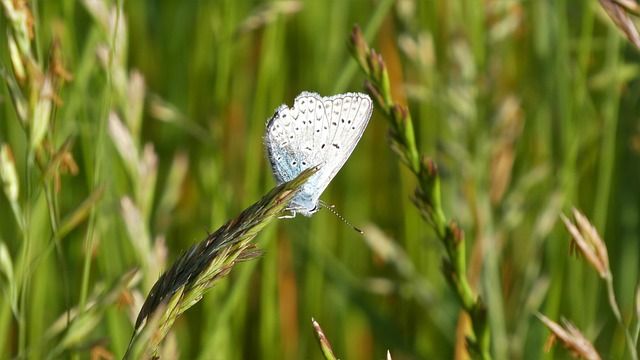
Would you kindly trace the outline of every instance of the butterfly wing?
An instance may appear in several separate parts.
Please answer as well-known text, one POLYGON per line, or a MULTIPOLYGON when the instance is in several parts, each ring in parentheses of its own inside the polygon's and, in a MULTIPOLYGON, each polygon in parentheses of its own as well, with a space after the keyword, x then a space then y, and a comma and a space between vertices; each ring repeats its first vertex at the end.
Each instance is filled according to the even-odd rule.
POLYGON ((296 174, 301 172, 295 147, 295 140, 292 129, 292 123, 294 119, 291 115, 290 110, 286 105, 281 105, 267 123, 267 129, 264 141, 274 176, 278 184, 288 181, 294 178, 296 174))
POLYGON ((274 174, 278 184, 291 180, 304 170, 315 165, 314 161, 317 154, 315 150, 316 142, 323 142, 321 138, 328 134, 321 132, 315 133, 317 126, 321 129, 325 114, 322 98, 317 94, 304 92, 295 99, 293 107, 289 108, 285 105, 280 106, 268 122, 265 138, 265 144, 274 174))
POLYGON ((362 136, 372 114, 373 105, 369 95, 358 93, 347 93, 323 98, 328 126, 327 135, 320 146, 321 156, 326 162, 316 174, 316 191, 319 197, 348 159, 362 136))
MULTIPOLYGON (((322 97, 315 93, 303 92, 294 100, 293 106, 289 109, 285 104, 279 107, 268 123, 265 138, 265 144, 276 181, 280 183, 291 180, 304 170, 313 166, 320 164, 320 155, 316 145, 327 141, 328 132, 322 131, 323 127, 328 129, 325 110, 322 97)), ((299 212, 308 216, 317 211, 317 199, 319 195, 315 195, 315 184, 318 174, 311 176, 292 199, 289 205, 293 212, 299 212)))

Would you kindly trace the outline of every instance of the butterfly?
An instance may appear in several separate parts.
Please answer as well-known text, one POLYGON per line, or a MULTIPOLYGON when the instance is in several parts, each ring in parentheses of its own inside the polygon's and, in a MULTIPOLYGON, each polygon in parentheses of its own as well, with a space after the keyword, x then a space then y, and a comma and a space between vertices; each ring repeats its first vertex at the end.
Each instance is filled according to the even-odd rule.
POLYGON ((350 156, 365 130, 373 111, 373 105, 369 96, 361 93, 347 93, 324 97, 312 92, 303 92, 295 98, 292 108, 284 104, 277 108, 267 123, 264 141, 274 176, 278 184, 292 180, 304 170, 317 165, 320 169, 308 179, 290 201, 287 207, 293 217, 298 213, 308 217, 317 212, 321 203, 319 198, 350 156))

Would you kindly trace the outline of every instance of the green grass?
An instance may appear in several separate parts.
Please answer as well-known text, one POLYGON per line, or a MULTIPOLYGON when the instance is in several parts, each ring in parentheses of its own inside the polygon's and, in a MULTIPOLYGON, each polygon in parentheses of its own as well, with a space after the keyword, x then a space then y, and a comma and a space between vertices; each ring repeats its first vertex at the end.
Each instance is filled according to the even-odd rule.
MULTIPOLYGON (((360 24, 369 43, 385 60, 393 98, 410 109, 419 153, 431 157, 439 169, 443 213, 465 230, 467 280, 486 305, 493 358, 570 358, 560 345, 543 352, 549 331, 535 314, 539 312, 559 324, 564 316, 590 340, 603 358, 630 358, 624 333, 612 313, 605 284, 584 258, 569 255, 570 237, 558 216, 576 206, 592 221, 607 246, 615 294, 624 321, 633 335, 638 323, 637 302, 640 268, 640 101, 640 57, 595 1, 434 1, 175 1, 31 1, 35 36, 30 42, 33 63, 22 81, 13 66, 7 33, 19 39, 2 0, 0 22, 0 155, 0 340, 0 358, 88 358, 100 348, 120 359, 127 349, 138 310, 154 283, 181 253, 267 194, 275 185, 263 147, 264 125, 276 107, 305 90, 327 95, 362 90, 365 78, 347 46, 353 23, 360 24), (74 78, 54 83, 52 94, 40 96, 42 76, 51 68, 50 54, 58 40, 57 60, 74 78), (33 111, 39 99, 52 104, 50 115, 21 117, 16 102, 33 111), (108 22, 110 11, 117 20, 122 35, 116 35, 108 22), (18 184, 14 202, 8 184, 18 184)), ((384 358, 388 349, 394 359, 451 358, 464 349, 470 325, 463 325, 460 301, 441 272, 447 250, 410 200, 418 183, 388 145, 386 117, 378 106, 357 149, 321 198, 368 235, 362 237, 324 209, 311 218, 282 219, 268 225, 255 240, 266 253, 256 260, 241 263, 177 320, 161 348, 162 358, 277 359, 323 358, 310 321, 312 317, 321 325, 336 357, 346 359, 384 358)))

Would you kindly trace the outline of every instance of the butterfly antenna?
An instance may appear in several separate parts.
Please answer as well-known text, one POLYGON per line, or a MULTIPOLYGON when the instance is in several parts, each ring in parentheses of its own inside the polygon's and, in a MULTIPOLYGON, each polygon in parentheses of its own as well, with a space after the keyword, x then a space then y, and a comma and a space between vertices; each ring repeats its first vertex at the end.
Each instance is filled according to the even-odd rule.
POLYGON ((333 209, 335 205, 329 205, 323 202, 324 201, 319 201, 320 205, 324 207, 340 219, 354 230, 358 232, 362 235, 365 235, 363 231, 354 226, 338 213, 333 209))

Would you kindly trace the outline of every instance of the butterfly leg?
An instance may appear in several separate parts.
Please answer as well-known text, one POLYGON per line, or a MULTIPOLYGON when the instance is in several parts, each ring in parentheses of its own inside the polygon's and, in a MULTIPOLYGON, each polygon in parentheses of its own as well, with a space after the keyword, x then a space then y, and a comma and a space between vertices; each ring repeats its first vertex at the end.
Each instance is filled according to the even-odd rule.
POLYGON ((288 215, 283 215, 278 217, 278 219, 284 219, 295 218, 296 216, 296 210, 291 208, 287 208, 286 211, 290 211, 291 213, 288 215))

